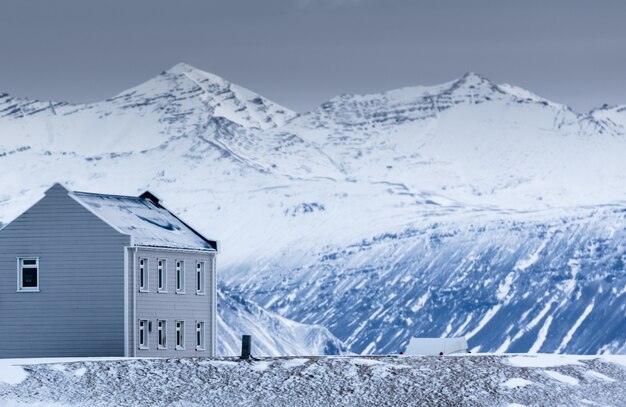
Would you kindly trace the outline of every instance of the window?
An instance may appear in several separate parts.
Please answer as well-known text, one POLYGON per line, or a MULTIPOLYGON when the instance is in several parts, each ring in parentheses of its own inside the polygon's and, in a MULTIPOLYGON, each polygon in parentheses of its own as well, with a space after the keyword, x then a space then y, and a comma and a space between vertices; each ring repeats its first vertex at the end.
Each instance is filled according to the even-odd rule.
POLYGON ((176 321, 176 350, 183 350, 184 348, 184 321, 176 321))
POLYGON ((149 280, 148 263, 148 259, 144 258, 139 258, 139 291, 144 292, 149 292, 149 280))
POLYGON ((203 262, 197 262, 196 267, 196 294, 202 295, 205 294, 205 263, 203 262))
POLYGON ((177 260, 176 263, 176 292, 179 293, 184 293, 185 291, 185 266, 184 261, 177 260))
POLYGON ((18 258, 18 291, 25 292, 39 292, 39 258, 18 258))
POLYGON ((157 292, 167 292, 167 265, 165 259, 157 259, 157 273, 158 277, 157 292))
POLYGON ((167 347, 166 334, 167 336, 167 324, 165 320, 158 320, 157 323, 157 333, 158 339, 157 348, 160 349, 166 349, 167 347))
POLYGON ((204 350, 205 348, 204 344, 205 340, 205 336, 204 327, 205 325, 203 321, 196 321, 196 350, 204 350))
POLYGON ((149 349, 148 336, 149 325, 148 320, 139 320, 139 330, 138 334, 139 338, 138 339, 139 349, 149 349))

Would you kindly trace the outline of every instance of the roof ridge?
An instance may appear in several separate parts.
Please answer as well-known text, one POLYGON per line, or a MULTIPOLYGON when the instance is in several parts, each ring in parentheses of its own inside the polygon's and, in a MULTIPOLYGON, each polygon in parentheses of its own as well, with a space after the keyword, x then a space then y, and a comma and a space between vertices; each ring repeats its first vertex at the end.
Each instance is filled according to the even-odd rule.
POLYGON ((95 196, 107 196, 111 197, 128 198, 140 200, 142 200, 149 199, 144 197, 131 195, 111 194, 105 193, 101 193, 82 191, 68 191, 72 194, 77 194, 95 196))

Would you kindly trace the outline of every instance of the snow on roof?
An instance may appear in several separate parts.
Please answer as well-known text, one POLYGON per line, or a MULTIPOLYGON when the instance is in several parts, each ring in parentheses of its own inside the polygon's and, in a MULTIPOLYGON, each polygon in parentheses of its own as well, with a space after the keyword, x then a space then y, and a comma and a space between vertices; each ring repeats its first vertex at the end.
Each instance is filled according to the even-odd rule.
POLYGON ((153 195, 147 193, 139 197, 111 195, 72 191, 69 195, 101 219, 121 233, 133 236, 134 245, 215 251, 215 247, 207 240, 155 201, 149 198, 153 195))

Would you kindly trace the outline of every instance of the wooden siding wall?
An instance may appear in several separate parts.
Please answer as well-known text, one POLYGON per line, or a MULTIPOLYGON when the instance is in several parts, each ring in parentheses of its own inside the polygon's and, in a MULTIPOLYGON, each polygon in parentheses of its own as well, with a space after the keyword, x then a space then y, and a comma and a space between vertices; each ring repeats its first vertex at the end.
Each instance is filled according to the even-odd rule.
POLYGON ((116 231, 68 196, 66 190, 58 185, 47 191, 46 196, 14 221, 0 231, 0 358, 15 357, 86 356, 124 356, 124 247, 130 245, 130 238, 116 231), (41 292, 17 292, 17 257, 40 257, 39 283, 41 292))
POLYGON ((215 322, 216 310, 215 304, 216 296, 216 273, 213 260, 215 255, 210 253, 143 248, 139 247, 135 256, 129 254, 129 289, 136 297, 136 310, 133 317, 132 295, 130 298, 129 331, 131 336, 129 340, 130 354, 140 357, 154 356, 159 357, 201 357, 214 356, 216 347, 215 322), (137 341, 139 319, 150 320, 152 327, 149 336, 149 349, 139 349, 137 341), (157 259, 165 259, 167 271, 167 293, 157 293, 157 259), (138 265, 140 257, 148 259, 149 292, 139 292, 139 270, 138 265), (205 265, 205 295, 196 295, 196 261, 203 261, 205 265), (176 294, 176 260, 185 261, 185 294, 176 294), (185 350, 175 350, 175 320, 185 320, 185 350), (205 321, 205 351, 200 351, 195 348, 195 321, 205 321), (157 320, 167 320, 167 349, 157 349, 157 320), (135 269, 134 277, 132 271, 133 265, 135 269))

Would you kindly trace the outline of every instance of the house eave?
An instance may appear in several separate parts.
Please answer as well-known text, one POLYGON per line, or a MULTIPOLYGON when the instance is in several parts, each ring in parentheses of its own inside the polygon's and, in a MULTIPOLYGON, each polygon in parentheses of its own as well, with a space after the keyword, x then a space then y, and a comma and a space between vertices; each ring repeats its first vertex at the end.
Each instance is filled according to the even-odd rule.
POLYGON ((184 252, 190 252, 212 254, 216 254, 219 252, 215 249, 189 248, 176 247, 164 246, 148 245, 136 244, 132 244, 133 247, 141 248, 143 250, 156 250, 161 251, 184 252))

